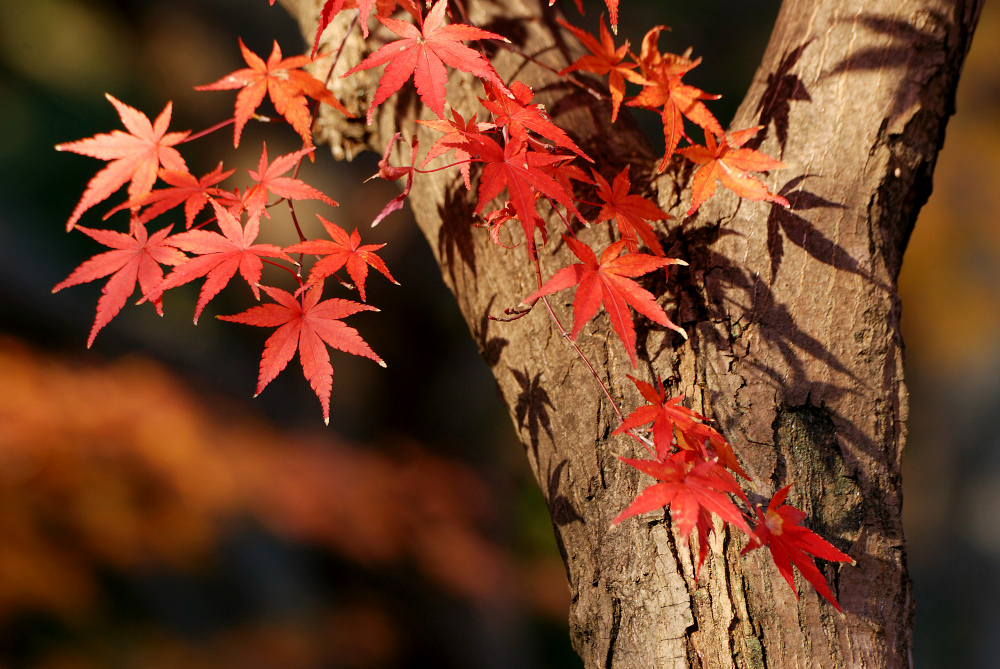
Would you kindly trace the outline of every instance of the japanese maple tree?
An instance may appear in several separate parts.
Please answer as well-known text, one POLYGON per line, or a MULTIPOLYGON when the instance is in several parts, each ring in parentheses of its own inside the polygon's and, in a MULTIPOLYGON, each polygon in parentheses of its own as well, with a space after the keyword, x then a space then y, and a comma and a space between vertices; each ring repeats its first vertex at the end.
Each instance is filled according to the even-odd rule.
MULTIPOLYGON (((745 634, 738 652, 727 646, 736 619, 748 622, 771 592, 771 573, 748 576, 735 555, 760 550, 770 552, 777 576, 797 597, 793 566, 815 591, 809 601, 841 611, 836 588, 871 577, 857 575, 870 552, 886 553, 889 531, 872 549, 855 530, 839 532, 839 548, 808 528, 812 518, 786 501, 814 505, 812 482, 799 495, 795 452, 822 459, 812 433, 800 444, 811 425, 851 423, 805 390, 786 395, 785 385, 805 377, 796 346, 818 359, 828 354, 813 335, 796 329, 779 298, 794 281, 768 285, 741 264, 770 232, 762 228, 794 205, 774 185, 776 170, 805 175, 804 155, 770 142, 744 117, 727 133, 708 105, 718 97, 683 81, 702 59, 659 49, 666 26, 650 27, 636 55, 627 40, 618 45, 602 19, 596 36, 548 12, 536 36, 503 35, 504 21, 487 22, 483 7, 456 0, 429 3, 328 0, 319 9, 311 54, 285 57, 276 42, 266 61, 238 42, 247 66, 198 90, 238 90, 232 118, 205 132, 234 124, 234 148, 266 97, 303 146, 270 162, 265 144, 243 190, 219 187, 234 174, 219 167, 196 179, 177 148, 207 133, 169 132, 170 103, 154 121, 108 95, 126 128, 56 147, 109 161, 87 186, 67 225, 111 248, 86 261, 54 290, 109 276, 87 344, 118 314, 139 284, 141 301, 162 309, 170 290, 203 278, 194 320, 239 271, 255 297, 271 300, 220 320, 274 329, 263 346, 257 388, 259 394, 296 356, 328 422, 334 371, 328 347, 385 364, 345 318, 378 308, 367 304, 366 281, 370 267, 396 283, 377 246, 321 216, 328 239, 308 239, 296 215, 295 200, 337 203, 298 177, 302 160, 313 155, 320 104, 336 109, 340 122, 363 113, 374 147, 383 152, 377 177, 402 181, 402 194, 385 205, 373 225, 449 180, 468 207, 464 218, 449 225, 486 227, 476 248, 493 245, 501 273, 521 288, 505 293, 506 310, 482 318, 560 334, 544 351, 563 360, 563 379, 578 372, 589 381, 575 400, 591 408, 605 430, 560 446, 574 451, 573 467, 590 472, 590 491, 579 504, 597 504, 574 539, 597 557, 609 531, 637 539, 614 543, 619 560, 573 581, 582 611, 599 595, 581 589, 581 582, 629 593, 653 571, 668 600, 628 601, 627 625, 622 624, 620 595, 612 627, 593 615, 577 638, 589 665, 611 667, 617 638, 663 621, 647 614, 681 603, 694 623, 655 632, 646 666, 661 666, 668 657, 703 657, 699 643, 717 650, 706 665, 748 664, 745 634), (600 144, 594 137, 632 138, 622 119, 626 108, 655 111, 662 122, 665 148, 661 157, 628 142, 600 144), (127 199, 109 212, 129 233, 84 228, 76 221, 128 183, 127 199), (382 67, 375 86, 355 85, 356 97, 334 97, 329 84, 342 57, 341 80, 382 67), (300 241, 284 248, 256 241, 263 226, 291 225, 300 241), (169 223, 148 235, 145 226, 183 204, 186 231, 172 235, 169 223), (811 422, 797 432, 786 426, 807 405, 811 422), (619 344, 631 365, 633 387, 622 381, 619 344), (339 287, 358 291, 362 302, 324 295, 339 287), (552 297, 572 288, 572 328, 562 326, 570 302, 552 297), (590 643, 597 637, 610 639, 603 661, 590 643), (647 402, 627 414, 620 408, 638 393, 647 402), (401 161, 392 160, 399 138, 407 138, 401 161), (533 53, 525 44, 540 38, 552 41, 533 53), (669 265, 689 265, 691 272, 666 272, 669 265), (638 475, 656 479, 640 491, 638 475), (688 138, 696 126, 704 145, 688 138), (264 263, 283 269, 267 277, 264 263), (715 597, 708 607, 694 596, 715 597)), ((857 603, 828 624, 863 637, 857 603)), ((785 647, 776 616, 768 614, 767 651, 785 647)), ((486 310, 500 293, 496 286, 479 287, 473 267, 470 291, 492 291, 486 310)), ((834 407, 849 390, 818 388, 834 407)), ((787 298, 813 300, 823 286, 812 285, 787 298)), ((760 119, 781 90, 760 94, 760 119)), ((612 30, 617 33, 618 2, 607 0, 612 30)), ((884 253, 871 260, 880 273, 892 274, 884 253)), ((878 468, 868 479, 894 490, 878 468)), ((628 657, 644 657, 632 639, 628 657)), ((803 268, 797 285, 807 284, 811 275, 803 268)), ((850 368, 830 366, 853 381, 850 368)), ((536 447, 532 466, 544 470, 536 447)), ((430 216, 441 230, 441 211, 430 216)))

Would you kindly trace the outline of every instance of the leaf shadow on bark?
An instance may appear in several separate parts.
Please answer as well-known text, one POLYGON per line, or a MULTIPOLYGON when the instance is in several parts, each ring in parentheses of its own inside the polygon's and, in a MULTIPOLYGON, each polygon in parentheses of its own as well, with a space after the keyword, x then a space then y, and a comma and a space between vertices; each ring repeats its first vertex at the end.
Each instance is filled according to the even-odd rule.
POLYGON ((571 590, 575 589, 574 580, 569 566, 570 562, 562 535, 562 527, 577 522, 586 525, 585 520, 573 506, 568 497, 560 492, 563 468, 570 462, 564 458, 554 468, 550 468, 547 478, 546 491, 547 504, 552 522, 557 548, 561 556, 571 590))
MULTIPOLYGON (((910 67, 914 61, 933 62, 940 59, 940 65, 944 65, 947 36, 953 31, 953 24, 942 13, 923 9, 924 27, 919 27, 911 20, 868 13, 860 15, 857 19, 842 19, 842 23, 859 23, 870 31, 894 41, 888 47, 881 42, 874 46, 864 47, 846 57, 822 76, 827 77, 850 72, 874 72, 889 69, 910 67), (939 52, 939 59, 928 58, 928 53, 939 52)), ((888 116, 890 121, 906 111, 919 91, 919 86, 900 86, 888 116)))
POLYGON ((766 127, 764 131, 745 144, 747 148, 759 149, 772 123, 783 155, 788 136, 789 120, 791 101, 812 102, 812 98, 800 77, 792 71, 813 39, 811 38, 799 46, 787 52, 783 57, 776 70, 768 74, 767 86, 758 104, 759 124, 766 127))
POLYGON ((441 251, 443 261, 447 266, 452 285, 457 285, 457 261, 461 260, 476 278, 477 268, 475 245, 473 237, 473 222, 475 218, 475 205, 465 189, 461 179, 455 179, 445 188, 444 200, 438 207, 438 216, 442 223, 438 231, 438 247, 441 251))
POLYGON ((837 269, 857 275, 885 291, 890 289, 861 267, 859 263, 844 248, 828 238, 810 221, 795 212, 819 209, 845 209, 844 205, 826 199, 801 187, 805 180, 817 175, 806 175, 795 176, 778 191, 789 203, 789 208, 772 206, 767 219, 767 247, 770 260, 771 281, 776 277, 784 256, 784 238, 786 238, 816 260, 837 269))
MULTIPOLYGON (((690 264, 688 270, 691 278, 686 289, 682 287, 684 299, 690 303, 690 313, 684 313, 683 322, 700 324, 699 332, 713 338, 712 343, 720 353, 729 353, 762 373, 780 393, 788 386, 821 385, 811 381, 803 361, 804 355, 822 362, 855 384, 860 382, 819 340, 798 326, 787 306, 777 301, 768 281, 752 273, 710 247, 723 236, 739 234, 719 226, 706 226, 681 232, 680 226, 673 226, 665 241, 665 248, 679 247, 690 264), (780 370, 754 356, 743 356, 747 344, 739 340, 751 329, 771 349, 777 351, 784 363, 785 370, 780 370), (734 292, 742 293, 745 299, 735 299, 734 292), (707 334, 721 331, 725 333, 718 335, 707 334)), ((827 397, 837 397, 854 391, 845 386, 823 383, 823 391, 827 397)), ((664 339, 659 348, 651 357, 655 360, 671 345, 671 339, 664 339)), ((654 284, 654 294, 660 296, 665 291, 654 284)))
POLYGON ((473 328, 472 333, 481 350, 481 355, 491 369, 497 365, 504 349, 510 344, 510 340, 500 337, 489 337, 489 330, 491 322, 490 313, 497 296, 492 295, 477 326, 473 328))
POLYGON ((520 391, 515 403, 515 415, 518 425, 518 430, 522 431, 527 428, 530 442, 536 463, 538 461, 539 443, 540 433, 543 429, 548 436, 550 441, 555 442, 548 410, 555 408, 547 392, 541 385, 541 371, 532 378, 526 367, 523 373, 513 368, 508 368, 520 387, 520 391))

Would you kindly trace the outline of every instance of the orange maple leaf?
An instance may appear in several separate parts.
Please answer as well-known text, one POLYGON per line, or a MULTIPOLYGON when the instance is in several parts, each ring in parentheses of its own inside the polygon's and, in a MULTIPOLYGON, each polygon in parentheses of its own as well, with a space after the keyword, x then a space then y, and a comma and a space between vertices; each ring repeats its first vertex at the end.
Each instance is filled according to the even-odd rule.
POLYGON ((762 172, 785 167, 783 163, 755 150, 741 147, 764 127, 757 126, 734 132, 717 140, 713 133, 705 131, 706 146, 696 145, 683 148, 677 151, 696 164, 701 165, 692 177, 692 204, 686 215, 690 216, 709 198, 714 194, 717 180, 741 197, 757 201, 770 201, 788 208, 789 204, 784 197, 771 193, 761 181, 748 175, 746 171, 762 172))
POLYGON ((180 286, 200 278, 205 278, 194 312, 193 321, 196 325, 206 304, 224 288, 238 271, 250 287, 256 298, 260 299, 258 286, 262 272, 262 257, 278 258, 291 262, 290 258, 277 246, 270 244, 255 244, 259 229, 259 217, 251 217, 244 228, 236 217, 216 201, 210 200, 222 234, 207 230, 191 230, 174 235, 170 241, 175 247, 196 255, 174 269, 145 299, 158 301, 166 290, 180 286))
POLYGON ((559 72, 560 77, 577 70, 609 76, 609 88, 613 104, 612 123, 616 120, 625 92, 625 79, 640 85, 644 80, 640 75, 632 71, 639 64, 622 62, 628 53, 629 45, 627 39, 621 47, 615 48, 613 40, 603 20, 600 26, 600 41, 590 34, 559 18, 559 23, 570 31, 590 50, 592 55, 583 56, 568 67, 559 72))
POLYGON ((721 136, 723 131, 719 123, 701 100, 715 100, 721 96, 708 94, 701 90, 681 82, 682 77, 700 63, 701 59, 690 60, 687 56, 660 52, 657 43, 660 32, 667 30, 667 26, 657 26, 650 30, 644 38, 639 60, 642 70, 644 88, 639 95, 629 101, 627 105, 652 109, 661 108, 665 142, 665 154, 658 167, 658 173, 664 170, 684 133, 683 116, 706 130, 721 136))
POLYGON ((190 131, 167 133, 172 111, 172 102, 168 103, 152 125, 146 115, 106 94, 107 98, 116 109, 127 132, 116 130, 73 142, 57 144, 56 151, 69 151, 111 162, 91 179, 67 223, 67 231, 71 230, 85 211, 108 198, 124 184, 129 181, 128 196, 132 200, 151 191, 161 164, 168 170, 187 171, 187 167, 179 152, 172 147, 184 140, 190 131))
POLYGON ((138 214, 139 222, 144 223, 177 206, 184 204, 186 228, 191 229, 195 218, 208 203, 210 198, 215 198, 227 206, 239 204, 239 200, 233 192, 213 187, 236 172, 236 168, 223 172, 221 161, 216 168, 199 179, 186 171, 159 170, 159 178, 170 187, 155 190, 124 203, 105 214, 104 219, 123 209, 132 209, 145 206, 145 210, 138 214))
POLYGON ((283 58, 278 42, 274 42, 272 51, 266 62, 247 48, 240 38, 239 45, 245 61, 251 67, 238 70, 213 83, 195 87, 198 91, 243 89, 237 94, 235 109, 234 147, 238 147, 243 129, 266 95, 270 97, 276 111, 283 116, 302 138, 306 147, 313 146, 311 129, 312 119, 306 100, 306 96, 331 105, 347 117, 353 117, 323 83, 300 68, 314 60, 304 55, 283 58))

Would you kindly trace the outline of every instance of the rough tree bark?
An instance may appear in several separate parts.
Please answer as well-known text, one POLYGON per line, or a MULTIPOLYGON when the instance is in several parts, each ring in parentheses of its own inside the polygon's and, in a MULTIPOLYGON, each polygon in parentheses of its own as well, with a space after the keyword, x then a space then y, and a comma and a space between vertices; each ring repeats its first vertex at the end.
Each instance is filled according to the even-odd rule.
MULTIPOLYGON (((572 593, 571 635, 586 667, 910 667, 912 606, 901 520, 900 460, 907 412, 895 277, 917 212, 930 193, 931 176, 982 0, 785 0, 760 67, 731 127, 767 126, 761 148, 789 165, 765 180, 792 203, 790 210, 719 195, 686 220, 690 171, 678 160, 658 179, 653 173, 655 156, 627 117, 610 125, 609 105, 558 83, 549 73, 504 50, 491 54, 499 71, 541 89, 549 110, 610 176, 629 163, 634 181, 674 215, 663 233, 664 248, 691 264, 650 286, 691 337, 687 342, 659 327, 639 324, 640 375, 663 375, 695 408, 714 418, 739 453, 761 500, 793 480, 792 502, 809 513, 807 524, 857 560, 856 566, 825 567, 845 613, 841 616, 806 586, 797 602, 763 551, 739 557, 742 539, 727 535, 717 540, 696 582, 689 547, 678 539, 661 512, 609 528, 610 521, 648 481, 617 460, 614 453, 634 454, 634 443, 610 435, 619 418, 542 308, 511 324, 495 324, 486 317, 518 303, 537 286, 522 251, 504 252, 471 226, 473 204, 454 170, 418 177, 409 202, 499 385, 549 506, 572 593)), ((568 64, 576 42, 558 31, 550 9, 530 0, 480 1, 468 7, 474 23, 508 36, 522 49, 560 68, 568 64)), ((369 126, 330 113, 321 119, 319 133, 340 157, 368 148, 381 152, 397 128, 429 145, 434 136, 412 122, 426 112, 406 89, 369 126)), ((626 411, 642 403, 625 374, 634 371, 603 317, 583 330, 578 342, 626 411)), ((377 71, 331 82, 336 94, 363 119, 377 71)), ((320 0, 285 0, 309 37, 315 28, 320 0)), ((545 274, 574 260, 562 245, 551 241, 541 255, 545 274)), ((471 111, 478 86, 455 74, 448 85, 471 111)), ((362 58, 360 39, 351 37, 335 71, 339 75, 362 58)), ((552 301, 559 318, 570 323, 569 294, 552 301)), ((327 34, 338 41, 351 17, 343 17, 327 34)), ((594 242, 608 230, 597 226, 582 233, 594 242)))

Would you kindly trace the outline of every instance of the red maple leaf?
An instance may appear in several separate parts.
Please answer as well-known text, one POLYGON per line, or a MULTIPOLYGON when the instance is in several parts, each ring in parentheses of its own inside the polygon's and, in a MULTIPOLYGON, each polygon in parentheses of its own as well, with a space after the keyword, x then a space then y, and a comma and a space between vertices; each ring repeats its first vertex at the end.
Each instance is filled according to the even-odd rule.
POLYGON ((269 165, 266 147, 264 143, 257 171, 247 170, 256 183, 245 192, 243 201, 251 218, 258 218, 265 211, 270 193, 291 200, 316 199, 332 206, 339 206, 336 202, 317 189, 296 178, 279 176, 295 167, 303 157, 315 150, 310 146, 296 152, 277 157, 269 165))
MULTIPOLYGON (((134 291, 137 280, 144 294, 154 290, 164 277, 160 265, 178 265, 188 260, 186 255, 165 241, 172 225, 160 230, 149 236, 144 225, 133 219, 130 235, 110 230, 96 230, 78 226, 79 230, 96 241, 113 249, 90 258, 75 269, 68 277, 53 288, 53 294, 67 287, 97 280, 106 276, 112 275, 103 288, 97 306, 96 317, 88 338, 87 347, 91 347, 98 332, 118 314, 134 291)), ((162 314, 162 306, 158 299, 153 301, 158 313, 162 314)))
POLYGON ((192 320, 196 324, 206 304, 221 291, 238 271, 250 287, 256 298, 260 299, 258 287, 262 272, 262 257, 279 258, 291 262, 290 258, 277 246, 270 244, 253 244, 259 232, 259 218, 251 217, 245 227, 227 210, 212 199, 212 204, 222 235, 209 230, 193 230, 177 234, 171 238, 171 243, 178 248, 197 255, 176 267, 146 299, 157 301, 165 290, 181 286, 202 277, 206 279, 201 289, 192 320))
POLYGON ((633 367, 637 366, 634 325, 628 305, 653 321, 676 331, 686 338, 686 333, 669 319, 652 294, 645 290, 629 277, 637 277, 672 264, 688 264, 680 260, 640 254, 628 254, 618 257, 626 243, 622 239, 608 246, 598 259, 589 246, 568 236, 563 237, 572 252, 582 261, 560 269, 537 291, 525 299, 523 303, 530 303, 544 296, 578 285, 573 307, 574 319, 571 337, 575 339, 583 325, 593 317, 603 303, 611 324, 629 354, 633 367))
POLYGON ((700 414, 682 405, 683 395, 667 398, 662 380, 657 378, 657 387, 627 374, 648 404, 635 409, 612 434, 619 434, 653 422, 652 433, 657 456, 661 460, 667 458, 671 452, 675 425, 687 427, 705 419, 700 414))
POLYGON ((643 78, 633 71, 638 65, 634 63, 621 63, 628 53, 629 45, 627 39, 621 47, 615 48, 613 39, 602 19, 600 27, 600 41, 590 34, 559 18, 559 23, 570 31, 590 50, 592 55, 583 56, 568 67, 559 72, 560 77, 574 71, 583 71, 601 75, 608 75, 610 91, 613 105, 612 122, 616 120, 625 92, 625 80, 640 84, 644 82, 643 78))
POLYGON ((740 554, 765 546, 769 548, 774 562, 780 573, 798 597, 793 578, 792 565, 796 566, 807 581, 840 612, 841 610, 825 578, 816 566, 810 555, 834 562, 855 562, 852 558, 837 549, 817 534, 799 525, 807 514, 784 503, 790 489, 789 485, 779 490, 769 503, 765 513, 759 506, 755 509, 758 521, 750 541, 740 554))
POLYGON ((544 166, 566 161, 569 157, 529 150, 523 138, 511 137, 504 147, 485 134, 466 138, 463 148, 485 164, 479 180, 479 196, 476 214, 481 213, 488 202, 498 196, 506 187, 509 202, 520 221, 525 234, 527 247, 530 255, 535 256, 534 230, 540 229, 545 240, 545 223, 536 211, 536 201, 539 196, 544 196, 566 207, 567 211, 583 221, 573 202, 572 194, 540 168, 544 166))
POLYGON ((138 220, 144 223, 183 203, 184 205, 186 228, 190 229, 196 216, 207 204, 210 198, 216 198, 228 206, 236 205, 240 200, 231 192, 223 189, 213 187, 234 173, 236 168, 223 172, 221 161, 216 168, 199 179, 193 176, 187 171, 160 170, 159 178, 171 187, 158 189, 121 204, 103 217, 106 219, 118 211, 128 208, 148 207, 138 215, 138 220))
POLYGON ((703 563, 708 547, 708 535, 713 526, 709 513, 713 513, 750 536, 751 532, 740 511, 727 495, 732 494, 742 497, 743 493, 732 477, 715 463, 697 458, 686 452, 679 452, 660 460, 642 460, 619 457, 625 463, 661 481, 646 488, 633 502, 612 521, 612 526, 627 518, 669 506, 674 526, 683 539, 687 539, 693 529, 697 526, 700 546, 698 568, 703 563))
POLYGON ((637 235, 656 255, 663 256, 664 250, 648 222, 668 219, 669 215, 662 211, 652 202, 638 194, 629 194, 630 186, 629 169, 627 165, 615 178, 612 185, 597 172, 593 172, 598 188, 598 195, 604 203, 595 222, 616 219, 619 231, 629 252, 634 253, 638 251, 637 235))
POLYGON ((91 179, 67 223, 67 230, 71 230, 85 211, 106 199, 128 181, 128 198, 133 199, 151 191, 161 164, 167 169, 187 171, 187 167, 179 152, 173 148, 188 136, 189 131, 167 133, 172 111, 172 103, 168 103, 152 125, 146 115, 106 94, 107 98, 116 109, 127 132, 116 130, 78 141, 55 145, 56 151, 69 151, 105 160, 110 162, 91 179))
POLYGON ((657 387, 628 375, 649 404, 633 411, 612 434, 619 434, 653 422, 652 432, 657 458, 666 459, 673 450, 675 429, 678 448, 711 458, 717 459, 720 464, 746 479, 750 478, 740 464, 731 446, 719 432, 707 424, 706 417, 682 405, 683 395, 667 399, 662 379, 657 379, 657 387))
POLYGON ((493 114, 495 124, 507 128, 509 137, 517 137, 531 141, 528 130, 552 141, 557 145, 573 152, 590 162, 594 162, 572 140, 566 132, 551 122, 541 104, 530 104, 533 97, 533 90, 522 82, 516 81, 511 84, 508 96, 506 88, 498 88, 486 82, 485 89, 488 99, 479 99, 482 105, 493 114))
POLYGON ((326 346, 371 359, 385 368, 385 363, 371 349, 356 330, 344 324, 341 319, 362 311, 379 311, 375 307, 342 299, 330 299, 320 302, 322 288, 318 286, 309 290, 299 299, 282 289, 260 286, 276 303, 253 307, 240 314, 217 317, 222 320, 257 326, 278 328, 266 341, 260 367, 256 395, 260 393, 287 365, 297 350, 304 375, 319 399, 322 407, 324 420, 328 425, 333 370, 326 346))
POLYGON ((627 105, 653 109, 660 108, 664 128, 665 144, 665 154, 658 167, 658 173, 664 170, 684 133, 682 117, 686 117, 706 130, 720 136, 724 134, 721 126, 713 115, 701 101, 719 99, 719 95, 711 95, 694 87, 680 82, 683 76, 699 64, 701 59, 691 60, 685 56, 660 53, 657 43, 658 35, 667 26, 659 26, 650 30, 644 38, 639 60, 644 78, 644 87, 638 96, 629 101, 627 105))
POLYGON ((756 150, 741 147, 764 127, 756 127, 734 132, 717 140, 714 134, 705 131, 706 146, 694 145, 677 151, 696 164, 701 165, 692 177, 692 204, 686 215, 691 216, 714 193, 717 180, 741 197, 757 201, 767 200, 788 207, 788 201, 780 195, 772 194, 762 182, 748 175, 746 171, 762 172, 782 168, 784 164, 756 150))
POLYGON ((243 129, 266 95, 270 97, 276 111, 283 116, 302 138, 307 147, 312 146, 311 117, 306 100, 306 96, 330 105, 348 117, 352 116, 326 87, 323 83, 300 68, 313 61, 310 57, 302 55, 283 59, 280 47, 274 42, 272 51, 266 62, 246 47, 240 39, 239 44, 245 61, 250 67, 235 71, 213 83, 195 87, 198 91, 243 89, 237 94, 235 109, 234 147, 238 147, 243 129))
POLYGON ((402 87, 412 77, 421 100, 440 117, 444 116, 447 75, 445 65, 474 75, 505 89, 503 82, 484 55, 460 43, 467 40, 493 39, 509 42, 506 38, 472 26, 461 24, 442 25, 447 5, 446 0, 438 0, 418 27, 405 21, 377 16, 378 20, 391 31, 402 38, 384 45, 342 76, 346 76, 388 63, 367 114, 367 123, 371 123, 374 108, 402 87))
POLYGON ((357 228, 349 235, 343 228, 317 215, 332 240, 310 240, 296 244, 285 249, 289 253, 302 253, 325 256, 314 265, 309 274, 306 287, 322 283, 324 279, 346 266, 347 273, 359 291, 362 301, 366 301, 365 286, 369 266, 373 267, 396 285, 399 283, 393 278, 384 262, 375 252, 386 244, 368 245, 360 245, 360 235, 357 228))

